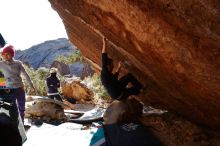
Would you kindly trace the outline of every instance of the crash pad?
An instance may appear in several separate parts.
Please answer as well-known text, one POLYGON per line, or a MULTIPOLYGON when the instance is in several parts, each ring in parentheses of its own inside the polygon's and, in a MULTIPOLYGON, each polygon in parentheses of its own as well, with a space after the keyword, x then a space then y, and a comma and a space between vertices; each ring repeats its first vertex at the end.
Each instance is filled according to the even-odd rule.
POLYGON ((75 113, 84 113, 78 118, 70 119, 67 121, 78 123, 90 123, 95 121, 99 121, 102 120, 105 110, 104 108, 95 107, 94 105, 88 104, 75 104, 75 109, 73 110, 64 110, 64 112, 72 113, 71 112, 74 114, 75 113))

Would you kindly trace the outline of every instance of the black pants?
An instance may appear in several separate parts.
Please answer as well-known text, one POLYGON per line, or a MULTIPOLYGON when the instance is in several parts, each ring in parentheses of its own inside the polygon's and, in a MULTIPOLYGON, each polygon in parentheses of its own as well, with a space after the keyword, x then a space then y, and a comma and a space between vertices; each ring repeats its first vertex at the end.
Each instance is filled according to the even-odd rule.
POLYGON ((121 92, 120 96, 116 99, 121 100, 126 99, 131 95, 138 95, 140 93, 140 89, 143 87, 141 83, 131 74, 130 73, 126 75, 119 79, 119 84, 121 92), (131 87, 127 87, 127 86, 130 82, 132 85, 131 87))
POLYGON ((62 102, 62 99, 60 95, 58 94, 54 95, 51 95, 47 96, 51 99, 55 99, 58 100, 62 102))
POLYGON ((107 146, 163 146, 163 145, 159 139, 155 136, 151 129, 150 129, 141 123, 139 122, 133 122, 131 123, 119 123, 107 125, 103 125, 107 146))

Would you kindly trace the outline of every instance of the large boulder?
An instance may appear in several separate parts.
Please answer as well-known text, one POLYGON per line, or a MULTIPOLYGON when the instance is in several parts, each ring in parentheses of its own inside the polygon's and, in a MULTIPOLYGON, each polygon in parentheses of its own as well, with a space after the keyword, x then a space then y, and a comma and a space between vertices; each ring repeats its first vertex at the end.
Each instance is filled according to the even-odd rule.
POLYGON ((70 69, 68 65, 62 62, 60 62, 56 60, 54 61, 53 62, 50 67, 50 68, 54 68, 52 67, 57 68, 58 71, 61 76, 62 74, 62 76, 70 74, 70 69))
POLYGON ((48 121, 53 120, 65 120, 66 118, 65 114, 64 113, 64 109, 60 106, 57 104, 49 102, 36 102, 35 104, 29 105, 30 106, 26 109, 25 113, 25 117, 27 118, 31 118, 35 119, 42 118, 40 119, 48 121))
POLYGON ((108 40, 107 47, 109 56, 114 59, 116 64, 120 60, 125 60, 124 65, 128 71, 135 75, 147 88, 146 94, 139 98, 145 103, 156 105, 177 113, 197 123, 216 129, 220 130, 220 75, 220 8, 218 0, 195 0, 189 1, 175 0, 171 1, 167 0, 97 0, 49 0, 54 8, 63 20, 65 26, 70 40, 80 49, 83 55, 93 62, 97 66, 101 66, 101 59, 102 37, 105 36, 108 40))
POLYGON ((92 70, 91 65, 86 62, 78 61, 72 64, 70 64, 68 65, 62 62, 56 61, 56 60, 51 64, 50 68, 54 67, 58 69, 59 74, 63 76, 65 75, 72 76, 72 75, 78 77, 83 80, 86 77, 93 75, 94 73, 93 68, 92 70))
POLYGON ((92 76, 94 73, 93 68, 92 70, 91 65, 86 62, 78 61, 74 63, 69 65, 70 70, 70 74, 75 76, 78 77, 83 80, 85 77, 92 76))
POLYGON ((65 98, 72 98, 79 102, 81 102, 90 101, 93 97, 93 93, 90 89, 89 90, 85 84, 81 83, 81 80, 75 77, 71 78, 65 78, 64 81, 61 82, 61 87, 62 93, 65 98))

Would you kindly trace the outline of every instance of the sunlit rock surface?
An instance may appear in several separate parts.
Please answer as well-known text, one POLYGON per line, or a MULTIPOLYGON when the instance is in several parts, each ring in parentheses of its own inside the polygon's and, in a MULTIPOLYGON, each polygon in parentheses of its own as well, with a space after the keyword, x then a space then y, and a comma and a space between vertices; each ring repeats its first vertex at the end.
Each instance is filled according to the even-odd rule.
POLYGON ((86 87, 86 85, 82 84, 80 79, 76 78, 65 78, 64 81, 61 82, 61 88, 63 96, 67 98, 72 98, 79 102, 83 102, 91 100, 93 97, 93 92, 86 87))
POLYGON ((70 70, 68 65, 62 62, 60 62, 56 60, 54 61, 53 62, 50 67, 50 68, 55 67, 53 68, 57 68, 58 71, 61 76, 67 75, 70 74, 70 70))
POLYGON ((86 77, 91 76, 95 73, 94 72, 91 66, 91 65, 86 62, 82 61, 84 62, 80 61, 78 61, 74 63, 69 65, 70 70, 70 74, 71 74, 77 77, 80 77, 80 79, 84 79, 86 77))
POLYGON ((36 102, 35 104, 31 105, 26 109, 25 114, 25 118, 40 118, 44 120, 50 121, 51 120, 62 120, 66 119, 66 117, 64 113, 64 109, 60 106, 54 103, 46 102, 36 102))
POLYGON ((175 0, 85 0, 50 0, 52 6, 59 14, 63 21, 70 40, 81 50, 83 55, 89 59, 98 67, 101 63, 100 59, 102 43, 102 35, 108 39, 108 54, 114 59, 116 64, 120 60, 124 60, 124 68, 135 75, 147 88, 144 95, 141 95, 141 100, 145 103, 159 106, 182 115, 188 119, 205 126, 220 130, 220 70, 220 5, 219 0, 193 0, 189 1, 175 0))

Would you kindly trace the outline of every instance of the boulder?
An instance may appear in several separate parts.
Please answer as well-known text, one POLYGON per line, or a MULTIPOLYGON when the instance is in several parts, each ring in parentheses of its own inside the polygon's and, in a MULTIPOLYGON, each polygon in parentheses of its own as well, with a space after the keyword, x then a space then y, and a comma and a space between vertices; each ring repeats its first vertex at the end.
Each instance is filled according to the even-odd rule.
POLYGON ((91 65, 85 62, 79 61, 75 62, 74 64, 70 64, 69 66, 70 70, 70 74, 75 76, 78 77, 83 80, 84 78, 88 76, 92 76, 94 73, 93 68, 92 70, 91 65))
POLYGON ((65 80, 61 82, 61 87, 62 93, 65 98, 73 98, 77 100, 75 101, 81 102, 90 101, 93 97, 93 92, 86 87, 86 85, 81 83, 81 80, 77 79, 79 78, 65 78, 65 80))
POLYGON ((68 65, 62 62, 56 61, 57 60, 53 61, 53 62, 50 67, 50 68, 55 67, 53 68, 57 68, 58 71, 61 76, 67 75, 70 74, 70 69, 68 65))
POLYGON ((64 109, 60 106, 57 104, 49 102, 36 102, 35 104, 31 105, 26 109, 25 114, 25 118, 31 118, 36 119, 40 118, 40 119, 48 121, 53 120, 65 120, 66 118, 65 114, 64 113, 64 109))
POLYGON ((171 1, 167 0, 97 0, 49 0, 53 8, 58 12, 64 23, 70 40, 79 48, 84 56, 93 62, 97 66, 101 66, 101 59, 102 37, 104 36, 108 39, 107 46, 107 50, 109 55, 116 63, 121 60, 124 60, 124 70, 134 74, 147 88, 146 92, 138 98, 146 104, 158 106, 181 115, 188 119, 201 125, 220 130, 220 80, 219 76, 220 70, 220 8, 218 0, 197 0, 187 1, 175 0, 171 1))

